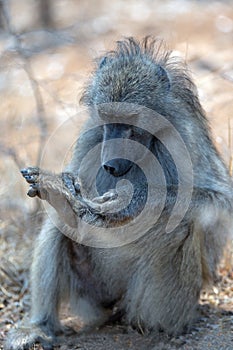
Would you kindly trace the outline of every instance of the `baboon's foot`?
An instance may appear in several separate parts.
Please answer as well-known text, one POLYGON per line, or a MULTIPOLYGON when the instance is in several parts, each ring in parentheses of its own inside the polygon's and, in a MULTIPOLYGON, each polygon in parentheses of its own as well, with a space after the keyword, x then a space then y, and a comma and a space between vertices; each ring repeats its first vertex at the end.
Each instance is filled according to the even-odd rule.
MULTIPOLYGON (((31 197, 37 196, 42 199, 47 201, 53 206, 57 209, 57 205, 58 201, 68 201, 72 208, 75 209, 80 201, 80 208, 85 207, 94 212, 104 213, 109 211, 109 205, 114 206, 113 203, 116 202, 118 195, 114 189, 107 192, 101 196, 94 198, 93 200, 83 199, 80 192, 80 185, 77 179, 70 173, 65 172, 59 174, 55 174, 42 170, 37 167, 27 167, 29 168, 22 169, 21 172, 23 176, 30 186, 27 194, 31 197)), ((64 208, 65 203, 63 203, 64 208)))
POLYGON ((45 332, 41 327, 34 325, 23 325, 11 330, 8 334, 7 340, 6 340, 4 348, 6 350, 24 350, 28 349, 37 343, 41 344, 45 350, 48 350, 53 349, 53 344, 54 346, 55 339, 54 335, 49 332, 45 332))
POLYGON ((118 222, 118 211, 127 206, 129 197, 127 189, 123 187, 118 193, 115 189, 109 191, 102 195, 91 200, 82 197, 78 180, 70 173, 65 173, 55 174, 42 170, 37 167, 29 167, 21 170, 23 176, 30 186, 29 189, 28 194, 31 198, 37 196, 43 200, 45 200, 54 207, 63 221, 71 227, 78 227, 80 218, 85 217, 85 221, 92 223, 96 220, 105 221, 106 217, 110 220, 114 220, 114 213, 116 213, 116 219, 118 222))
POLYGON ((74 196, 80 194, 80 187, 77 180, 75 180, 73 176, 69 173, 54 174, 43 170, 37 167, 28 167, 21 170, 21 173, 25 179, 30 185, 28 193, 29 197, 33 197, 37 196, 43 199, 47 200, 48 194, 51 193, 63 195, 69 198, 71 193, 74 196))
POLYGON ((29 168, 22 169, 21 172, 23 176, 30 186, 28 192, 28 196, 33 197, 38 196, 40 199, 45 200, 51 205, 55 208, 59 215, 69 226, 73 227, 77 227, 78 223, 78 219, 82 214, 83 210, 87 207, 84 201, 81 196, 79 187, 78 183, 70 173, 55 174, 42 170, 37 167, 27 167, 29 168))

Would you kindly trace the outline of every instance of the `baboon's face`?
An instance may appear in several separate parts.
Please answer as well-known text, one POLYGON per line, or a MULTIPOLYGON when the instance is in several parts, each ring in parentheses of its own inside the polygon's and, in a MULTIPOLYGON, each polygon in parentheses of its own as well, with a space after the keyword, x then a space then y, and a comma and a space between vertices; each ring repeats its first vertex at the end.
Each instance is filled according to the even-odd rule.
POLYGON ((135 161, 141 160, 145 156, 147 152, 150 148, 152 143, 152 137, 149 133, 144 130, 133 125, 118 123, 109 123, 104 125, 104 131, 102 148, 101 153, 101 161, 103 169, 107 172, 115 177, 119 177, 124 175, 128 173, 132 167, 135 161), (145 154, 140 153, 139 155, 135 150, 134 145, 130 140, 138 142, 145 146, 145 154), (114 152, 116 155, 116 151, 121 156, 114 156, 114 152), (115 144, 113 140, 116 140, 115 144), (117 150, 112 148, 116 148, 117 146, 117 150))

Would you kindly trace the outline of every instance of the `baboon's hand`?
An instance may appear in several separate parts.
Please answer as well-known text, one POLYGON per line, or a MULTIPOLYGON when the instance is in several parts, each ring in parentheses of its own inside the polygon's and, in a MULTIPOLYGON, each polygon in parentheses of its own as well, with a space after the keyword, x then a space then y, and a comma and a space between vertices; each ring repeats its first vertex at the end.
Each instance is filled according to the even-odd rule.
POLYGON ((107 213, 108 211, 109 206, 111 206, 113 202, 115 203, 116 198, 117 200, 118 195, 115 190, 110 190, 102 195, 94 198, 91 200, 86 199, 86 202, 91 211, 93 211, 96 213, 107 213))

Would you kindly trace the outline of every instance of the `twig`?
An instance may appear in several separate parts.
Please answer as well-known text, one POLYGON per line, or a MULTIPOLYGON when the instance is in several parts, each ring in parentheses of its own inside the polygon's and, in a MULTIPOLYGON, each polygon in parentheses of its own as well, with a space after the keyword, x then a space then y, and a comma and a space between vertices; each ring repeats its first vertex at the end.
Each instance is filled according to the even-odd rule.
POLYGON ((2 4, 3 11, 3 15, 5 22, 6 28, 11 35, 14 36, 15 40, 16 50, 19 55, 23 61, 23 67, 29 79, 35 99, 37 112, 37 118, 40 130, 40 141, 36 164, 39 165, 43 149, 48 133, 47 124, 45 118, 45 110, 43 100, 38 83, 35 78, 32 69, 30 61, 23 49, 20 36, 14 29, 11 23, 10 19, 9 12, 6 0, 0 0, 2 4))
POLYGON ((11 156, 14 161, 19 169, 22 169, 24 167, 24 163, 23 162, 20 158, 18 154, 14 148, 12 147, 8 147, 0 143, 0 153, 6 154, 7 156, 11 156))
POLYGON ((13 298, 14 296, 15 295, 9 292, 1 285, 0 284, 0 288, 3 294, 7 296, 9 298, 13 298))

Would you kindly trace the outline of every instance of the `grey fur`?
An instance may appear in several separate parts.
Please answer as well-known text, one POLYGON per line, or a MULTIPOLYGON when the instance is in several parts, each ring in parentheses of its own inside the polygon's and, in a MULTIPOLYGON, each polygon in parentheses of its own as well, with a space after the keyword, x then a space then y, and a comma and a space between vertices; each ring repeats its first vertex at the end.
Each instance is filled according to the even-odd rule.
MULTIPOLYGON (((232 202, 232 186, 230 177, 212 142, 207 121, 198 99, 196 89, 190 78, 184 65, 169 57, 169 52, 164 49, 160 42, 147 38, 140 43, 130 38, 117 43, 117 50, 106 54, 99 62, 82 98, 82 103, 89 107, 111 102, 127 102, 147 107, 165 116, 181 135, 190 154, 193 167, 194 185, 192 199, 188 210, 180 224, 172 232, 165 232, 167 221, 175 201, 177 184, 177 174, 171 158, 160 142, 155 142, 150 146, 162 166, 166 178, 168 194, 163 214, 151 229, 134 242, 114 248, 98 248, 82 245, 73 241, 64 235, 49 221, 44 225, 35 245, 34 257, 31 272, 32 299, 31 318, 28 324, 10 332, 5 349, 22 349, 38 340, 48 345, 52 343, 56 332, 60 327, 58 314, 60 303, 70 299, 73 311, 84 313, 84 317, 91 325, 104 323, 115 303, 125 311, 128 322, 145 331, 150 330, 163 329, 169 334, 178 334, 191 324, 200 293, 204 285, 215 280, 217 267, 231 228, 232 202)), ((72 160, 68 168, 69 174, 55 175, 32 167, 22 171, 24 177, 30 184, 29 194, 48 201, 58 212, 57 220, 63 225, 79 229, 81 217, 95 225, 96 233, 101 226, 116 226, 121 233, 120 223, 132 219, 141 208, 144 190, 140 184, 140 173, 134 166, 126 173, 126 178, 135 180, 138 184, 136 191, 136 199, 128 209, 120 214, 109 214, 109 207, 120 205, 112 189, 116 185, 107 172, 102 171, 99 181, 100 198, 86 200, 80 188, 84 190, 93 185, 89 180, 88 172, 79 173, 81 162, 87 151, 103 140, 107 135, 102 126, 85 133, 88 127, 94 122, 90 118, 76 146, 72 160)), ((150 205, 155 207, 160 199, 159 194, 150 205)), ((172 137, 165 129, 163 137, 172 137)), ((87 164, 90 173, 92 164, 87 164)))

